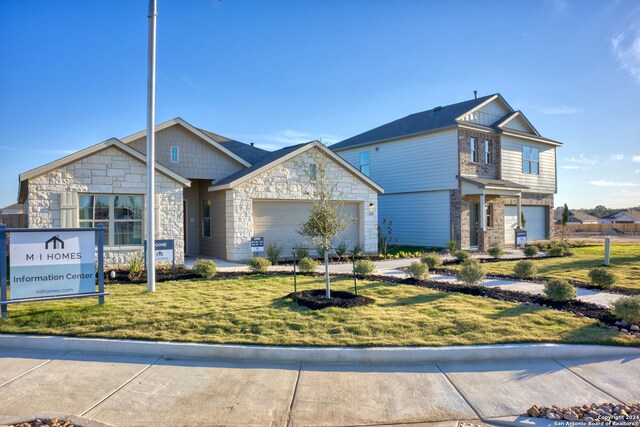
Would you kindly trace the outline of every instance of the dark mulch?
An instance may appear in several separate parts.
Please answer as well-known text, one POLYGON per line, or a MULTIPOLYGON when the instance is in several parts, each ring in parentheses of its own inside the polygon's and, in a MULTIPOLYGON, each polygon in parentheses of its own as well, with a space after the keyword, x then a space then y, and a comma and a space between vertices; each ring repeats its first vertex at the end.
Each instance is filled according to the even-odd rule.
POLYGON ((316 289, 314 290, 308 290, 289 294, 285 298, 292 298, 297 304, 305 306, 311 309, 316 310, 332 307, 347 308, 368 305, 376 301, 372 299, 361 295, 356 295, 350 292, 344 291, 331 291, 331 298, 327 299, 325 296, 325 289, 316 289))

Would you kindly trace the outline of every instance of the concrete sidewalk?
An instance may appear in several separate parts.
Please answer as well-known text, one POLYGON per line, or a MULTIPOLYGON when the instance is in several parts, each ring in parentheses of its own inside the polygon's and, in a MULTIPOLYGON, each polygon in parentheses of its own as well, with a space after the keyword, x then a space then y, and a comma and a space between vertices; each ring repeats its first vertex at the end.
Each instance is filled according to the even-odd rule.
POLYGON ((636 401, 640 395, 640 356, 576 359, 546 359, 424 363, 416 364, 312 363, 178 359, 158 356, 1 349, 0 354, 0 423, 14 421, 23 415, 50 412, 81 416, 117 426, 209 426, 218 425, 293 426, 398 425, 402 424, 456 426, 458 420, 479 420, 491 424, 500 416, 512 421, 534 404, 571 406, 599 402, 636 401))

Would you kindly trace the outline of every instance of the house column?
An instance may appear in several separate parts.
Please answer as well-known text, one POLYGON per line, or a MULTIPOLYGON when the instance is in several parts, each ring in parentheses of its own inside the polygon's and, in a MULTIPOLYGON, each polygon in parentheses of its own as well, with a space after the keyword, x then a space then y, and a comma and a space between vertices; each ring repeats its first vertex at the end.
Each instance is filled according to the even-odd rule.
POLYGON ((479 219, 480 224, 478 225, 480 225, 479 229, 484 231, 486 227, 486 213, 485 200, 485 196, 484 194, 480 194, 479 215, 480 221, 479 219))
POLYGON ((478 243, 478 250, 482 252, 486 251, 489 247, 488 242, 488 233, 486 229, 486 199, 485 194, 480 194, 479 213, 478 243))
POLYGON ((518 195, 517 198, 517 228, 520 229, 522 228, 522 224, 521 221, 522 217, 521 200, 521 195, 518 195))

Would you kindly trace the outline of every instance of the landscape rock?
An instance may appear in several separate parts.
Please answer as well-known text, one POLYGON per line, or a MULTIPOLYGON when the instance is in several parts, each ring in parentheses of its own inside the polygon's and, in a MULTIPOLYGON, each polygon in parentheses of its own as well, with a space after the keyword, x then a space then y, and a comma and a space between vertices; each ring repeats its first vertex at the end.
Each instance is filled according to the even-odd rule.
POLYGON ((636 332, 640 331, 640 326, 636 325, 631 325, 630 328, 630 330, 636 332))

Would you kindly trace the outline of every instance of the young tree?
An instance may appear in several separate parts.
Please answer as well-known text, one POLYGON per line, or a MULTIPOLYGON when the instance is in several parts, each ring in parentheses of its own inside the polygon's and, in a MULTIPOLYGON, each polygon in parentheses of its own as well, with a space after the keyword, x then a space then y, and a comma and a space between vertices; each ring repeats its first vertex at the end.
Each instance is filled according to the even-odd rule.
POLYGON ((329 172, 329 159, 319 149, 315 148, 309 151, 309 155, 306 161, 298 162, 298 167, 305 170, 309 179, 309 185, 304 191, 305 195, 312 200, 312 207, 308 220, 302 224, 298 231, 300 235, 307 237, 313 245, 320 248, 324 254, 325 272, 326 298, 330 298, 330 281, 328 269, 328 255, 333 246, 332 241, 348 228, 354 218, 345 218, 343 211, 344 203, 340 201, 340 194, 335 183, 331 183, 329 172))
POLYGON ((526 226, 526 219, 523 211, 521 211, 521 226, 523 230, 526 226))
POLYGON ((562 238, 563 242, 565 240, 566 230, 566 225, 569 219, 570 214, 569 209, 566 203, 565 202, 564 206, 561 219, 562 229, 562 238))

